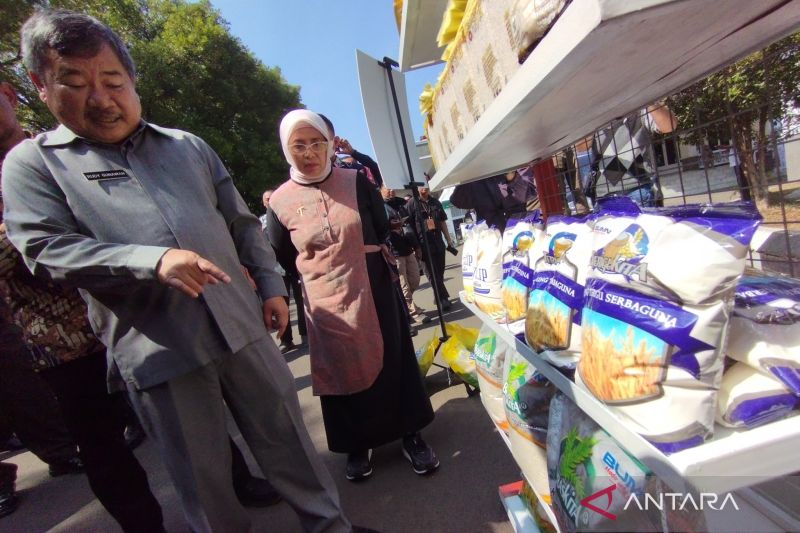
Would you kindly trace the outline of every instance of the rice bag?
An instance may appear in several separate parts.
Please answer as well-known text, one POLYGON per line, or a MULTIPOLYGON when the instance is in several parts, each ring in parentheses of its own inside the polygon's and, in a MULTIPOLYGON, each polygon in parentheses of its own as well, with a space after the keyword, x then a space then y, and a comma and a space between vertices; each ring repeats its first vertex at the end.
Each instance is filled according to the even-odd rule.
POLYGON ((445 325, 448 338, 441 347, 441 354, 443 359, 454 372, 466 383, 475 388, 479 387, 477 376, 476 367, 473 352, 479 331, 475 328, 464 327, 456 323, 448 323, 445 325))
POLYGON ((502 302, 501 290, 502 282, 502 263, 503 251, 501 233, 495 228, 489 228, 478 233, 476 251, 476 264, 473 281, 475 304, 494 321, 501 323, 505 321, 505 312, 502 302))
POLYGON ((486 227, 485 221, 480 223, 467 225, 462 250, 462 276, 465 298, 469 302, 474 302, 474 296, 473 277, 476 265, 477 243, 478 236, 486 227))
POLYGON ((734 310, 729 335, 727 353, 731 357, 780 380, 793 394, 800 395, 800 281, 788 277, 752 272, 742 278, 737 285, 734 310))
POLYGON ((592 244, 590 229, 583 218, 552 216, 548 221, 544 237, 534 246, 530 255, 534 273, 533 285, 530 293, 525 325, 525 338, 528 345, 537 352, 545 351, 542 355, 556 366, 573 370, 580 355, 580 328, 584 286, 592 244))
POLYGON ((521 220, 510 221, 503 235, 503 279, 501 289, 502 299, 506 314, 505 321, 509 330, 512 334, 522 336, 524 330, 528 298, 533 279, 533 271, 529 262, 529 251, 535 242, 539 240, 543 234, 541 220, 538 210, 521 220))
POLYGON ((741 427, 750 428, 786 417, 800 404, 800 397, 792 393, 779 381, 739 361, 726 371, 723 376, 718 398, 716 418, 719 423, 731 427, 741 427))
POLYGON ((510 357, 508 373, 503 389, 506 415, 509 425, 509 438, 511 442, 512 454, 515 460, 536 492, 547 499, 550 492, 547 479, 545 444, 547 438, 549 409, 550 400, 555 393, 555 387, 543 376, 521 355, 515 352, 510 357))
POLYGON ((660 522, 656 513, 646 513, 633 508, 626 509, 625 505, 632 493, 642 500, 649 487, 655 484, 654 478, 645 466, 629 454, 612 438, 562 393, 557 393, 551 401, 547 442, 547 468, 553 509, 562 532, 589 531, 649 531, 660 522), (609 519, 607 515, 613 515, 615 519, 609 519))
POLYGON ((503 393, 503 385, 512 349, 502 339, 498 338, 494 330, 484 323, 480 330, 473 350, 481 399, 484 406, 493 422, 506 433, 508 432, 508 424, 505 413, 503 393))
POLYGON ((581 357, 577 366, 576 381, 607 404, 635 430, 664 452, 669 453, 700 444, 712 434, 717 392, 723 367, 723 349, 735 283, 744 268, 744 260, 730 250, 745 250, 758 222, 749 205, 723 205, 718 212, 713 206, 684 206, 679 209, 650 210, 631 219, 631 210, 622 216, 600 212, 593 226, 592 258, 585 288, 582 321, 581 357), (688 241, 687 226, 693 232, 702 231, 703 251, 695 249, 697 242, 690 245, 690 252, 682 253, 675 239, 688 241), (665 275, 671 268, 677 273, 665 275))

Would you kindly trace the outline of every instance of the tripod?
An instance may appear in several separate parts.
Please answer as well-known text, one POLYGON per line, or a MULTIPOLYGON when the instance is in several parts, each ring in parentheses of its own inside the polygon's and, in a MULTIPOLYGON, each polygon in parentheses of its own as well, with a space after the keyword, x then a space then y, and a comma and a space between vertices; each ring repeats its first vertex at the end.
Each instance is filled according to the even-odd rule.
MULTIPOLYGON (((422 220, 422 213, 420 205, 420 196, 416 186, 428 184, 422 182, 418 182, 414 180, 413 170, 409 148, 407 143, 395 86, 392 74, 394 67, 399 67, 399 63, 385 56, 382 62, 377 62, 386 70, 396 115, 405 159, 408 171, 408 182, 405 186, 410 189, 414 202, 416 220, 422 220)), ((429 266, 427 270, 433 290, 441 333, 440 342, 434 353, 434 358, 443 344, 449 339, 444 318, 444 311, 442 307, 441 298, 442 289, 439 285, 437 278, 433 273, 433 263, 428 231, 421 231, 422 249, 425 260, 429 266)), ((450 368, 433 362, 433 365, 446 370, 448 377, 448 384, 452 384, 450 368)), ((466 388, 468 396, 472 396, 478 391, 461 379, 466 388)))

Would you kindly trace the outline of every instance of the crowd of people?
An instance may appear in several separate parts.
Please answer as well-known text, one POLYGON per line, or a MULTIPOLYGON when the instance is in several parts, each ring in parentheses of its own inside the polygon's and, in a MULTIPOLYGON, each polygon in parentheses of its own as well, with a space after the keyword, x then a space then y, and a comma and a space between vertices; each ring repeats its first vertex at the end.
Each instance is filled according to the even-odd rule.
MULTIPOLYGON (((10 83, 0 79, 0 144, 2 159, 3 220, 0 229, 0 343, 0 409, 24 444, 50 464, 51 476, 85 471, 93 493, 124 531, 163 531, 162 512, 124 430, 140 424, 156 446, 178 494, 189 527, 194 531, 245 531, 251 526, 244 505, 269 505, 283 499, 295 510, 305 531, 370 531, 352 525, 342 510, 335 482, 313 445, 303 421, 292 375, 282 354, 297 347, 289 324, 288 295, 295 297, 299 343, 309 345, 313 393, 319 395, 329 450, 345 455, 345 478, 356 482, 371 476, 373 449, 399 439, 403 455, 418 475, 438 470, 439 458, 420 433, 435 417, 417 366, 412 340, 413 326, 431 320, 412 298, 420 282, 420 261, 440 291, 442 309, 451 307, 443 281, 445 249, 454 250, 441 204, 420 186, 419 199, 399 200, 384 185, 378 164, 337 135, 327 117, 307 110, 290 111, 280 123, 280 139, 290 171, 282 186, 264 191, 262 222, 250 212, 215 151, 193 134, 145 122, 135 85, 136 67, 124 43, 112 29, 87 14, 42 8, 21 27, 21 56, 32 83, 59 124, 54 130, 28 137, 15 117, 16 93, 10 83), (36 416, 13 412, 14 394, 35 405, 49 425, 40 432, 53 442, 43 442, 27 429, 36 416), (228 410, 266 479, 253 476, 227 430, 228 410), (431 247, 431 261, 421 259, 424 238, 431 247), (35 383, 21 393, 10 388, 28 381, 35 383)), ((0 461, 0 516, 16 510, 16 465, 0 461)))

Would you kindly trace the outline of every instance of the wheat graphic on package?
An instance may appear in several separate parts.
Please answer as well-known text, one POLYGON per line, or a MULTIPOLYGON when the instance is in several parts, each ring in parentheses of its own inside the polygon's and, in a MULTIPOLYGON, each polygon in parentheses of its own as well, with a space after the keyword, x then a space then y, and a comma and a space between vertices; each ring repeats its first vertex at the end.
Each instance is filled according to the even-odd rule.
POLYGON ((713 433, 716 396, 723 368, 723 350, 735 285, 744 268, 744 259, 760 216, 749 204, 727 204, 720 206, 684 206, 640 211, 632 202, 616 201, 601 208, 592 228, 592 252, 585 290, 582 317, 581 357, 577 365, 576 381, 600 400, 610 405, 630 427, 667 454, 700 444, 713 433))
POLYGON ((532 286, 534 274, 532 267, 529 261, 529 251, 543 237, 543 229, 539 212, 537 211, 520 220, 510 220, 503 235, 503 259, 502 266, 503 276, 501 288, 502 301, 505 312, 505 322, 510 332, 522 340, 524 331, 529 292, 532 286))
POLYGON ((591 233, 585 219, 572 217, 553 216, 549 219, 545 233, 532 250, 530 256, 534 271, 534 277, 529 299, 525 325, 525 340, 536 352, 544 352, 543 356, 556 366, 573 370, 580 355, 581 321, 585 280, 591 252, 591 233))

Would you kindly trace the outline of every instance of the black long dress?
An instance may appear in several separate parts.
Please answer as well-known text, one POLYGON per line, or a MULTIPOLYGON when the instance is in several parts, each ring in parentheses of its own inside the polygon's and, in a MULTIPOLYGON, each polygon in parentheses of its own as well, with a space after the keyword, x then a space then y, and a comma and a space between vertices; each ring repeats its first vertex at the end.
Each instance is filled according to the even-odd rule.
MULTIPOLYGON (((357 452, 380 446, 422 429, 434 419, 434 413, 418 367, 406 315, 401 310, 402 303, 394 289, 389 266, 380 253, 369 253, 364 256, 384 345, 383 366, 374 383, 368 389, 349 395, 320 395, 323 418, 329 449, 334 452, 344 453, 357 452)), ((385 213, 383 200, 369 181, 359 176, 356 183, 358 208, 361 219, 364 244, 383 244, 389 234, 389 224, 385 213)), ((277 254, 293 261, 297 253, 292 244, 288 231, 272 212, 266 229, 277 254)))

